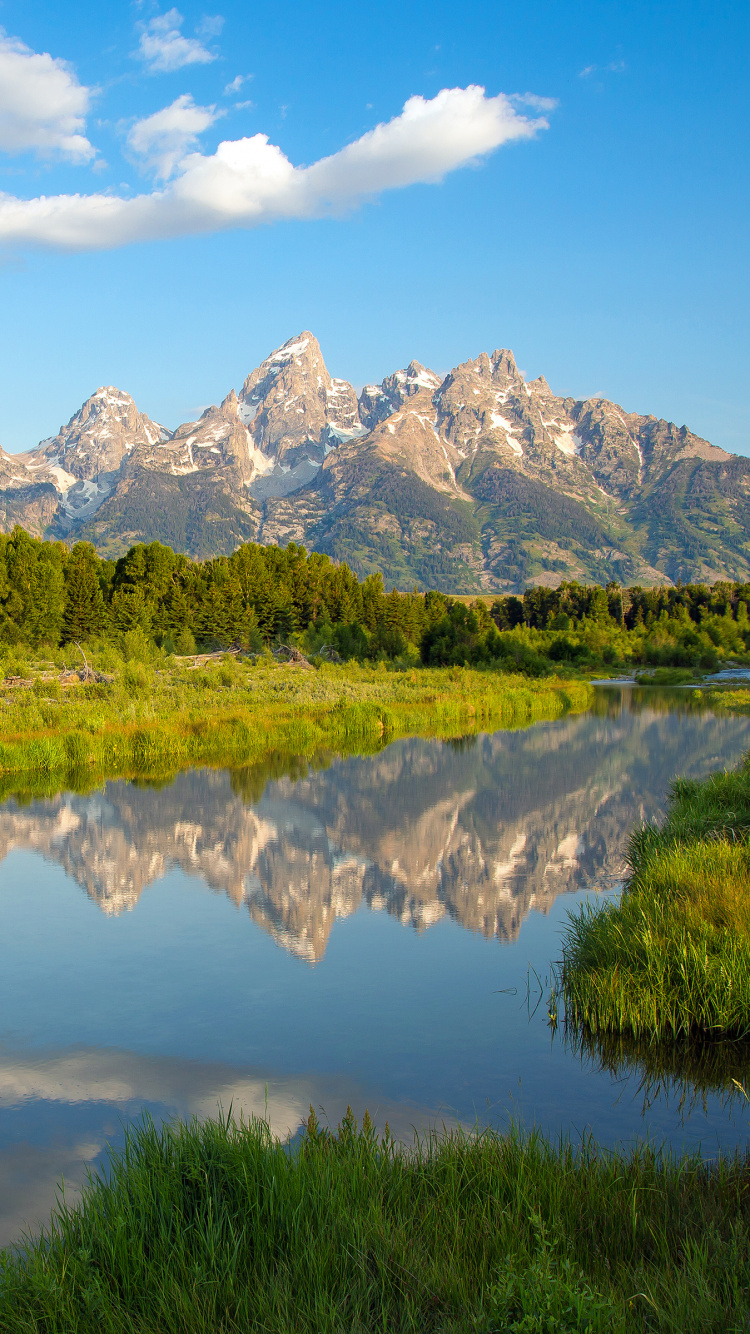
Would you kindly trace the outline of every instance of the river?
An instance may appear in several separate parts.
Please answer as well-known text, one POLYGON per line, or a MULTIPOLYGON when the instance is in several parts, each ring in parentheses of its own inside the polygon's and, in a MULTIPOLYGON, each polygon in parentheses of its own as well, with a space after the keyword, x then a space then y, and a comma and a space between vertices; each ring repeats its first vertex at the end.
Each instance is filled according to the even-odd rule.
MULTIPOLYGON (((444 741, 398 740, 373 756, 327 759, 315 768, 279 760, 257 770, 191 770, 159 784, 112 781, 99 790, 0 806, 0 1245, 47 1219, 61 1177, 69 1199, 130 1118, 251 1113, 266 1117, 278 1135, 297 1134, 312 1102, 321 1118, 336 1125, 349 1103, 404 1139, 433 1125, 535 1124, 554 1136, 591 1134, 604 1145, 626 1145, 641 1138, 710 1155, 745 1145, 749 1122, 744 1096, 657 1072, 631 1054, 583 1051, 548 1023, 549 970, 567 914, 590 896, 619 893, 627 838, 634 821, 659 817, 671 779, 734 765, 750 747, 750 718, 714 714, 688 692, 600 688, 591 711, 522 729, 444 741)), ((744 1052, 738 1052, 732 1074, 745 1072, 744 1052)))

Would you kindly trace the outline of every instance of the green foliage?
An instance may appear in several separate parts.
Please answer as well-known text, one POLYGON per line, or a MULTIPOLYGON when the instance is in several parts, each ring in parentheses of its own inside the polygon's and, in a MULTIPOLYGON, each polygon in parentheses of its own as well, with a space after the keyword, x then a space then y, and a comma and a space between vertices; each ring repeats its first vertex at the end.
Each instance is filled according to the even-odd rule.
POLYGON ((61 544, 40 542, 32 538, 20 527, 15 527, 10 535, 0 535, 0 643, 56 644, 60 641, 65 601, 65 587, 64 568, 66 552, 61 544))
POLYGON ((107 682, 63 685, 59 703, 46 703, 49 672, 31 668, 33 688, 6 691, 0 733, 0 775, 36 773, 44 783, 53 772, 64 782, 73 760, 80 770, 81 758, 65 751, 66 736, 85 733, 89 775, 127 775, 149 764, 156 772, 197 763, 251 765, 272 750, 307 756, 326 747, 373 750, 397 734, 454 734, 496 726, 523 726, 537 717, 552 717, 588 706, 592 692, 587 686, 550 678, 531 684, 524 678, 466 671, 398 670, 407 664, 336 665, 324 663, 315 670, 283 665, 268 655, 238 661, 234 656, 196 669, 145 641, 150 651, 145 659, 123 656, 133 630, 123 637, 123 653, 106 640, 88 648, 89 660, 97 670, 105 668, 114 678, 107 682))
MULTIPOLYGON (((564 582, 556 588, 532 586, 523 593, 472 602, 435 592, 387 590, 377 571, 360 580, 349 566, 291 543, 285 548, 246 543, 228 553, 199 563, 157 542, 135 545, 116 562, 99 559, 90 543, 78 542, 70 552, 60 543, 39 542, 18 528, 0 540, 0 644, 34 647, 108 639, 126 657, 154 661, 159 649, 180 655, 234 647, 257 653, 266 647, 295 643, 313 655, 326 643, 346 661, 389 661, 397 664, 468 665, 536 675, 561 668, 614 666, 709 671, 723 662, 750 660, 750 585, 725 582, 648 590, 564 582)), ((422 542, 420 523, 433 523, 435 504, 462 550, 477 536, 460 507, 413 479, 394 474, 380 482, 399 494, 404 515, 414 518, 414 549, 422 542)), ((373 505, 384 503, 377 487, 370 498, 373 505)), ((514 488, 527 483, 512 473, 514 488)))
POLYGON ((586 905, 570 920, 564 936, 559 982, 571 1023, 591 1031, 682 1040, 696 1035, 713 1038, 745 1036, 750 1030, 750 762, 735 772, 713 775, 702 782, 680 779, 674 785, 664 826, 645 825, 633 832, 629 850, 630 874, 620 904, 586 905))
POLYGON ((107 1171, 92 1177, 77 1207, 60 1204, 47 1231, 0 1258, 0 1327, 9 1334, 93 1334, 159 1330, 160 1334, 202 1334, 261 1329, 273 1334, 389 1331, 404 1334, 613 1334, 658 1330, 665 1334, 740 1334, 750 1316, 750 1210, 747 1160, 674 1159, 645 1146, 625 1155, 604 1152, 589 1141, 552 1147, 538 1133, 435 1134, 406 1149, 376 1131, 367 1112, 360 1127, 349 1109, 335 1133, 320 1128, 312 1108, 305 1133, 294 1150, 274 1139, 263 1121, 155 1125, 147 1118, 127 1130, 124 1150, 111 1153, 107 1171))
POLYGON ((86 640, 101 633, 107 621, 107 615, 98 574, 99 560, 93 547, 90 543, 79 542, 73 548, 65 565, 65 601, 62 622, 62 642, 86 640))

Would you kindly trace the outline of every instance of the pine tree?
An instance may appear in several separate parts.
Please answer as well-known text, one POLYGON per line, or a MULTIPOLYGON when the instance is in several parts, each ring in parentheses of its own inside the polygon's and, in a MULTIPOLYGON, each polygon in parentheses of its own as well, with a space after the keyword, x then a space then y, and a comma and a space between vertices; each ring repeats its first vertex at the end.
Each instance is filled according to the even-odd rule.
POLYGON ((103 631, 108 619, 98 575, 99 561, 93 546, 86 542, 80 542, 73 547, 65 568, 65 603, 62 627, 62 642, 75 641, 92 637, 103 631))
POLYGON ((60 543, 49 544, 31 537, 17 525, 9 536, 0 539, 0 616, 2 637, 11 642, 24 641, 33 645, 59 643, 64 605, 63 561, 67 553, 60 543))

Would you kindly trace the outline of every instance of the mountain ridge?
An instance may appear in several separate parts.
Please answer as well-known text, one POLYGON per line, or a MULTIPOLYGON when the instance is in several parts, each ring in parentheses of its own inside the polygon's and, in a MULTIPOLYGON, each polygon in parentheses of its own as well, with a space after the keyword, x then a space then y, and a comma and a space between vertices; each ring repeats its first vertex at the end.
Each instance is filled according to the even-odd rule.
POLYGON ((0 454, 0 529, 20 523, 38 536, 92 541, 103 555, 120 555, 136 541, 161 540, 199 558, 229 552, 242 541, 297 542, 348 563, 361 575, 380 569, 389 583, 467 593, 519 591, 529 583, 556 584, 565 579, 646 584, 750 578, 750 461, 720 449, 684 427, 603 400, 556 396, 542 375, 527 382, 507 348, 468 359, 442 378, 416 361, 357 392, 349 382, 331 377, 314 334, 304 330, 274 351, 218 404, 171 431, 139 411, 130 395, 112 386, 99 388, 57 434, 22 455, 0 454))

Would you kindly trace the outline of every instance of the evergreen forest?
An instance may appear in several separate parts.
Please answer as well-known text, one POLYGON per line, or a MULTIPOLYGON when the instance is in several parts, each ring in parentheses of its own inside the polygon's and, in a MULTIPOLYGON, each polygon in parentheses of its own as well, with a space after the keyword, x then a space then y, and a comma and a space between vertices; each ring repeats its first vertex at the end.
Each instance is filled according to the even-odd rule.
POLYGON ((397 666, 482 666, 538 676, 553 670, 607 666, 713 671, 722 664, 750 660, 750 584, 728 582, 648 588, 561 583, 557 588, 529 587, 524 594, 468 599, 432 592, 386 590, 380 573, 360 580, 347 565, 292 543, 285 548, 245 543, 228 556, 196 561, 158 542, 135 545, 117 561, 100 558, 90 543, 42 542, 19 527, 0 537, 0 645, 3 655, 69 645, 112 643, 129 657, 159 652, 182 655, 233 647, 260 655, 283 645, 294 646, 312 658, 318 654, 397 666))

